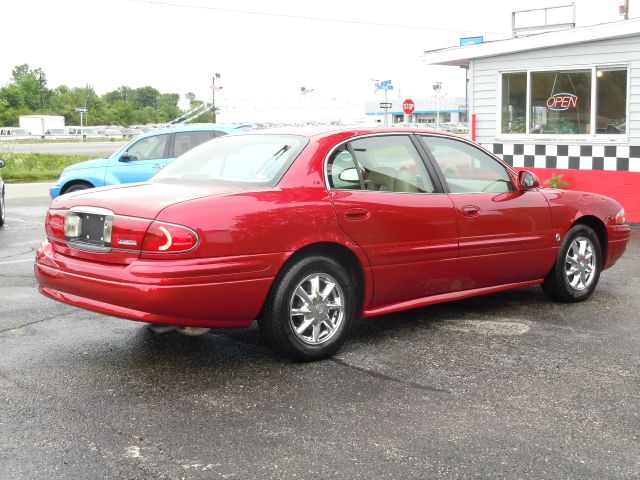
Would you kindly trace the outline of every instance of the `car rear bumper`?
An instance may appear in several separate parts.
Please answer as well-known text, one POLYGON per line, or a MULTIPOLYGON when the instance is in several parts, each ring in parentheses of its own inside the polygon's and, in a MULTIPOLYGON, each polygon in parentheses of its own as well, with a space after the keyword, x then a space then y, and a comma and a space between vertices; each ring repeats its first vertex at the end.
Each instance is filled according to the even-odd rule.
POLYGON ((244 327, 250 325, 259 313, 275 276, 288 254, 270 254, 208 259, 176 260, 137 260, 127 265, 111 265, 67 257, 55 252, 49 243, 45 242, 37 251, 34 269, 41 293, 53 299, 79 307, 111 315, 138 321, 184 326, 221 327, 244 327))

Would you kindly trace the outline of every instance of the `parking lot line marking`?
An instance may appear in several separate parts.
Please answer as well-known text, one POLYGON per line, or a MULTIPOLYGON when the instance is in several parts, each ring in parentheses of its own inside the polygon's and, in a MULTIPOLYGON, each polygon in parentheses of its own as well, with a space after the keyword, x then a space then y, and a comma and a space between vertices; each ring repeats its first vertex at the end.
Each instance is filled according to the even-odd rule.
POLYGON ((27 220, 16 218, 7 217, 7 219, 5 220, 12 221, 25 222, 25 223, 29 221, 27 220))
POLYGON ((34 261, 33 257, 32 259, 14 260, 15 261, 0 262, 0 265, 10 264, 17 263, 28 262, 32 262, 34 261))

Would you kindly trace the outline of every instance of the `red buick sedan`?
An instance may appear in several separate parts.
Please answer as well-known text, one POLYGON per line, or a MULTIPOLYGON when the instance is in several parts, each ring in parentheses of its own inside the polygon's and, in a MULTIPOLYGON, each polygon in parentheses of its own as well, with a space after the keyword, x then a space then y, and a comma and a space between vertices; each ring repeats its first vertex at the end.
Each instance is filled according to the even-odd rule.
POLYGON ((138 321, 178 327, 189 334, 207 329, 201 327, 246 327, 256 319, 266 340, 279 352, 293 359, 312 360, 330 356, 342 345, 354 316, 367 317, 539 283, 552 299, 567 302, 583 301, 593 293, 602 270, 611 266, 623 255, 630 233, 622 207, 612 199, 588 193, 540 188, 535 174, 516 171, 472 142, 435 131, 362 128, 263 132, 223 137, 186 153, 146 183, 101 188, 59 196, 51 204, 46 221, 47 239, 37 252, 35 271, 43 295, 83 308, 138 321))

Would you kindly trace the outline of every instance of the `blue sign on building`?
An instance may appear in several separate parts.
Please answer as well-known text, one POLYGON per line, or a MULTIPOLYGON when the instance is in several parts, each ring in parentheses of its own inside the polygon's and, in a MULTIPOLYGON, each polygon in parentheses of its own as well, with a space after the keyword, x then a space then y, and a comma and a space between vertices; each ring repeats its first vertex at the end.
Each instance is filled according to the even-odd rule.
POLYGON ((482 43, 483 43, 483 36, 478 36, 474 37, 470 37, 460 38, 460 46, 482 43))

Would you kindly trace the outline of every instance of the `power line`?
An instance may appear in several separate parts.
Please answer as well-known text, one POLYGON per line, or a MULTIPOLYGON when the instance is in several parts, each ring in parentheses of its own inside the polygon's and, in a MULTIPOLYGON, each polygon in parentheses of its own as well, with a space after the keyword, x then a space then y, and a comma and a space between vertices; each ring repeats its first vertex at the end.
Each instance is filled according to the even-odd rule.
POLYGON ((419 30, 457 32, 470 32, 488 34, 507 35, 511 36, 510 32, 479 31, 468 29, 455 29, 449 28, 420 26, 414 25, 395 24, 372 22, 334 18, 318 17, 299 15, 276 13, 260 11, 223 8, 208 6, 177 3, 160 0, 130 0, 131 2, 147 4, 158 6, 164 6, 182 8, 206 10, 238 14, 244 14, 302 20, 316 21, 334 23, 339 23, 355 25, 374 26, 388 28, 415 29, 419 30))

